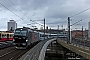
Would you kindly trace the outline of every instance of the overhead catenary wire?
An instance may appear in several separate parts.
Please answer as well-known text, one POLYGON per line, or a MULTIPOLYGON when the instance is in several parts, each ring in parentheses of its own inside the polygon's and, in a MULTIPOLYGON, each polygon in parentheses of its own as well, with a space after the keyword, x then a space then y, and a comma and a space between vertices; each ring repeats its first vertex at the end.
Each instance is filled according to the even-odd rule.
MULTIPOLYGON (((42 26, 45 26, 41 24, 36 22, 37 21, 29 20, 31 21, 42 26)), ((21 14, 24 14, 24 16, 28 18, 25 14, 23 12, 20 8, 16 7, 23 13, 21 14)), ((9 1, 15 6, 15 4, 10 0, 9 1)))
POLYGON ((74 15, 70 16, 70 18, 78 15, 89 10, 90 10, 90 8, 89 8, 87 9, 86 9, 74 15))
POLYGON ((69 26, 72 26, 78 23, 78 22, 82 21, 82 19, 78 21, 71 25, 69 26))
MULTIPOLYGON (((69 18, 74 17, 80 14, 89 10, 90 10, 90 8, 86 9, 76 14, 69 17, 69 18)), ((83 20, 83 19, 71 25, 70 26, 74 25, 79 22, 83 20)))
MULTIPOLYGON (((21 12, 24 16, 28 18, 23 12, 20 8, 17 7, 21 12)), ((29 20, 35 23, 40 25, 40 24, 32 20, 29 20)), ((15 4, 10 0, 9 1, 15 6, 15 4)))
MULTIPOLYGON (((89 10, 90 10, 90 8, 89 8, 87 9, 86 9, 76 14, 69 17, 70 18, 78 15, 89 10)), ((71 25, 70 26, 74 25, 83 20, 82 18, 80 21, 78 21, 75 23, 71 25)))
MULTIPOLYGON (((24 16, 28 17, 23 13, 23 12, 20 8, 16 7, 22 12, 20 13, 24 14, 24 16)), ((13 3, 13 2, 9 0, 14 6, 16 5, 13 3)))
POLYGON ((26 21, 19 16, 8 8, 4 5, 1 3, 0 4, 1 5, 12 13, 18 17, 22 20, 26 22, 26 21))
MULTIPOLYGON (((26 16, 28 18, 23 12, 20 8, 16 7, 21 11, 21 13, 25 15, 23 16, 26 16)), ((9 0, 11 2, 9 3, 13 3, 11 4, 15 6, 15 4, 10 0, 9 0)))

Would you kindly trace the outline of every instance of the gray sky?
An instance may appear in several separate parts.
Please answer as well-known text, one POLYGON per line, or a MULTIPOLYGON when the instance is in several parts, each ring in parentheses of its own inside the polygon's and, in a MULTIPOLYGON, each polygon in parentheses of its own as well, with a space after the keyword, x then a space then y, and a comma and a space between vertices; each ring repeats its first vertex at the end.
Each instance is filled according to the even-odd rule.
MULTIPOLYGON (((84 26, 84 28, 88 29, 88 23, 90 20, 90 10, 88 10, 80 14, 75 16, 74 15, 85 10, 90 8, 90 0, 0 0, 0 21, 1 21, 0 24, 0 30, 7 30, 7 22, 10 20, 15 20, 17 22, 18 26, 18 27, 22 27, 25 26, 30 27, 34 25, 36 25, 38 29, 39 27, 40 29, 40 25, 34 24, 30 25, 26 25, 29 24, 34 23, 29 20, 43 20, 45 17, 46 21, 46 25, 52 28, 58 29, 57 28, 58 24, 60 27, 58 28, 62 29, 61 25, 62 26, 63 24, 63 28, 65 28, 66 30, 67 26, 67 18, 69 17, 71 17, 71 22, 71 24, 73 24, 78 21, 82 19, 82 21, 78 23, 78 26, 77 24, 72 26, 71 29, 76 29, 74 28, 81 29, 82 26, 84 26), (3 7, 1 4, 2 4, 6 7, 3 7), (11 13, 14 12, 16 14, 11 13), (7 8, 10 10, 5 9, 7 8), (17 15, 20 17, 15 16, 17 15), (11 10, 12 12, 10 12, 11 10), (73 16, 72 18, 71 16, 73 16)), ((43 21, 36 21, 39 23, 43 24, 43 21)))

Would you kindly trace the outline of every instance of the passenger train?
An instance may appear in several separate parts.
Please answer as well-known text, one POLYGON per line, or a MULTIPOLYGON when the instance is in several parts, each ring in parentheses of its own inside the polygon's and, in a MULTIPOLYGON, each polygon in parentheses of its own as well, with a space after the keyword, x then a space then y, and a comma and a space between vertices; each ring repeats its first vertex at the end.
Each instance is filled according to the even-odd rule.
POLYGON ((6 32, 0 32, 0 42, 9 41, 13 41, 13 37, 14 33, 6 32))
POLYGON ((45 39, 51 38, 53 38, 57 37, 57 34, 53 34, 45 33, 45 36, 44 33, 42 32, 40 32, 32 30, 29 28, 17 28, 14 33, 13 40, 14 38, 13 42, 14 40, 13 44, 17 47, 21 47, 25 48, 31 45, 36 42, 38 42, 42 40, 44 40, 44 37, 46 38, 45 39))

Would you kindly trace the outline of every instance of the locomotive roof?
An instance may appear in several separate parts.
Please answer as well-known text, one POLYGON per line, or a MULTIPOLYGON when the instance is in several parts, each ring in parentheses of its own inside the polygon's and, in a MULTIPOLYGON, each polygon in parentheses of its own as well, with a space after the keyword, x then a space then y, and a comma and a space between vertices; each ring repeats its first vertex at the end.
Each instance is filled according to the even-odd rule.
POLYGON ((34 31, 29 28, 17 28, 16 30, 20 29, 24 29, 30 31, 34 31))
POLYGON ((31 29, 25 28, 18 28, 15 30, 22 29, 29 30, 31 29))

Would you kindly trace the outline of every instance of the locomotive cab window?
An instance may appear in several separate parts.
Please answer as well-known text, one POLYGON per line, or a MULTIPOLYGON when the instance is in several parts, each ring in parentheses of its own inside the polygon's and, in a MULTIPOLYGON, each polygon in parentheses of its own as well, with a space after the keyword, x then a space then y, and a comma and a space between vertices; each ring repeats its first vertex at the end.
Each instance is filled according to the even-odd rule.
POLYGON ((25 30, 16 30, 14 35, 26 36, 27 31, 25 30))

